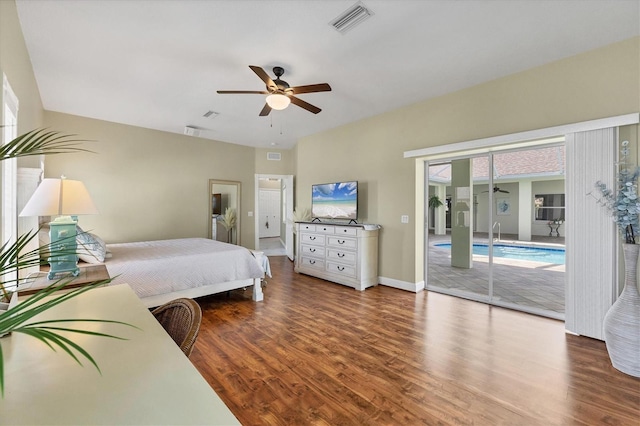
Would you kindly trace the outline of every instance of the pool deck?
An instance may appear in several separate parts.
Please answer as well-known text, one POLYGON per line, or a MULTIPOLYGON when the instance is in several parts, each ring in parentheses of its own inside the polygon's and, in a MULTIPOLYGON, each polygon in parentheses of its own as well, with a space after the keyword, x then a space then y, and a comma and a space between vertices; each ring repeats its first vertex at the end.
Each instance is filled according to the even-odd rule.
MULTIPOLYGON (((564 284, 565 266, 538 262, 494 257, 493 262, 493 301, 499 305, 560 319, 564 319, 565 282, 564 284)), ((439 235, 429 234, 427 289, 488 302, 489 280, 489 266, 487 257, 474 255, 472 269, 463 268, 451 267, 450 249, 434 247, 438 243, 450 242, 450 235, 439 235)), ((500 240, 495 243, 556 248, 564 248, 564 237, 533 236, 532 241, 519 241, 516 235, 503 234, 500 240)), ((487 233, 474 233, 474 243, 488 244, 489 240, 487 233)))

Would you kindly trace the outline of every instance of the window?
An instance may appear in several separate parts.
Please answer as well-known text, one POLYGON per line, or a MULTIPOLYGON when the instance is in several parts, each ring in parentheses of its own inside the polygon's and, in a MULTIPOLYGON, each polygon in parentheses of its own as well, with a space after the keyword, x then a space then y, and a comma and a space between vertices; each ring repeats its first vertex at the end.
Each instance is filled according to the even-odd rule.
MULTIPOLYGON (((15 158, 8 160, 2 161, 1 167, 2 187, 1 191, 2 197, 2 204, 1 208, 2 216, 2 223, 0 229, 1 242, 15 241, 17 229, 16 195, 17 189, 17 162, 15 158)), ((10 86, 5 74, 3 74, 2 113, 2 139, 1 143, 5 144, 14 139, 17 135, 18 100, 10 86)))
POLYGON ((534 196, 535 220, 546 221, 561 220, 565 219, 565 194, 538 194, 534 196))
MULTIPOLYGON (((17 187, 17 161, 14 157, 13 159, 1 161, 0 168, 1 186, 0 190, 1 210, 0 242, 12 244, 16 241, 17 227, 17 203, 16 199, 17 187)), ((17 126, 18 100, 13 92, 5 75, 3 75, 2 110, 2 118, 1 139, 0 143, 4 145, 17 137, 17 126)), ((17 281, 17 271, 13 271, 1 277, 4 282, 17 281)))

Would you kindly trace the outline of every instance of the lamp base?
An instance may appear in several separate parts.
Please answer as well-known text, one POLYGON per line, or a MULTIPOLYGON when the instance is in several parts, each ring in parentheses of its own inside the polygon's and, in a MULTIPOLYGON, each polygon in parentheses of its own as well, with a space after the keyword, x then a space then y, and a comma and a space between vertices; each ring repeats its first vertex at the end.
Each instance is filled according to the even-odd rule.
POLYGON ((50 270, 47 276, 48 280, 53 280, 57 274, 70 271, 72 276, 77 277, 80 271, 77 265, 78 261, 76 237, 77 232, 76 227, 77 222, 73 220, 70 216, 60 216, 50 223, 50 238, 51 240, 50 251, 51 256, 47 259, 50 265, 50 270))
POLYGON ((53 280, 57 274, 65 272, 71 272, 71 276, 75 277, 79 276, 80 272, 80 271, 79 267, 75 266, 75 268, 71 269, 58 269, 54 271, 54 265, 57 265, 57 263, 53 263, 49 262, 51 268, 47 275, 48 280, 53 280))

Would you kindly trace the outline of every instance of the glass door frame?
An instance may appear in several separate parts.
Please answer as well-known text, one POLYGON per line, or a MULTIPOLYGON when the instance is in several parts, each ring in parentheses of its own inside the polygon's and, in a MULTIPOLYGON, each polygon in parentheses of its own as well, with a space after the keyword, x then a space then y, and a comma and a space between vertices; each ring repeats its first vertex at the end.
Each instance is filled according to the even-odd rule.
MULTIPOLYGON (((429 284, 429 208, 425 209, 425 222, 423 239, 424 243, 424 266, 425 290, 430 291, 435 291, 454 296, 490 304, 494 304, 493 295, 493 229, 491 225, 494 216, 493 209, 489 209, 488 220, 488 244, 489 248, 488 259, 488 272, 487 279, 488 289, 487 294, 469 292, 457 289, 445 289, 438 287, 436 291, 429 284)), ((490 152, 486 153, 480 153, 461 156, 453 156, 431 160, 424 160, 424 166, 425 170, 424 177, 424 205, 428 207, 429 189, 429 166, 450 163, 455 160, 487 157, 488 165, 488 187, 493 188, 493 153, 490 152)), ((489 189, 489 201, 488 206, 492 206, 494 201, 494 193, 489 189)), ((472 222, 471 227, 472 235, 474 231, 472 222)), ((472 178, 472 188, 474 183, 472 178)))
POLYGON ((542 316, 561 320, 565 320, 565 315, 533 307, 495 299, 494 290, 494 258, 493 254, 494 242, 494 232, 493 225, 496 215, 493 208, 495 201, 495 195, 491 189, 494 185, 494 155, 512 152, 523 151, 546 147, 565 145, 564 139, 560 142, 556 139, 548 142, 542 141, 538 144, 500 149, 486 152, 477 152, 466 155, 441 155, 437 158, 424 160, 424 205, 428 207, 429 187, 429 166, 449 163, 458 159, 468 159, 487 157, 488 165, 488 177, 487 182, 489 189, 489 209, 487 228, 488 226, 488 291, 486 296, 479 293, 475 293, 457 289, 448 289, 440 287, 435 288, 429 285, 429 208, 425 209, 423 241, 425 290, 437 292, 489 304, 489 305, 507 308, 542 316))

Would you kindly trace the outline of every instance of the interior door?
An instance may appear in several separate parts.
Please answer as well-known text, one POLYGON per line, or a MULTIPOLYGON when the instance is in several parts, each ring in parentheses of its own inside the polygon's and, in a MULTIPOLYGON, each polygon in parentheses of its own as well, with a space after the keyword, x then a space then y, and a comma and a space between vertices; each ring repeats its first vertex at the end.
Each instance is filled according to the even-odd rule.
POLYGON ((261 189, 259 195, 259 214, 260 238, 279 237, 281 228, 280 224, 281 220, 280 207, 280 190, 261 189))

